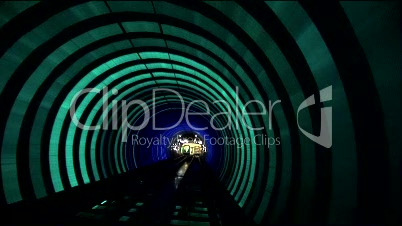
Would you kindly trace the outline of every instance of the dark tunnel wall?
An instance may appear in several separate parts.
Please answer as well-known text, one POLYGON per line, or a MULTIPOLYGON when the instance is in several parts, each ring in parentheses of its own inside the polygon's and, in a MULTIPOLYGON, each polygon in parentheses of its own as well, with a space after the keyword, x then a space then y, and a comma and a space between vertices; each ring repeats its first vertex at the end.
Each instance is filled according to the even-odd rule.
MULTIPOLYGON (((0 92, 1 192, 0 202, 4 205, 44 198, 53 194, 125 173, 137 168, 174 157, 165 146, 137 147, 129 142, 132 134, 149 138, 162 136, 173 137, 177 132, 190 130, 184 122, 168 130, 154 131, 149 126, 140 131, 128 130, 128 142, 120 141, 125 131, 122 125, 122 101, 141 100, 151 106, 154 88, 173 89, 181 94, 185 104, 200 99, 210 106, 210 114, 194 117, 191 121, 199 127, 205 127, 215 114, 228 111, 235 112, 246 106, 250 112, 261 112, 261 105, 245 103, 255 99, 268 106, 278 100, 270 115, 247 115, 246 124, 265 129, 258 131, 250 130, 243 122, 238 129, 233 124, 223 130, 210 129, 197 132, 212 137, 280 137, 280 145, 244 145, 240 147, 225 145, 209 145, 206 157, 208 164, 239 206, 257 223, 275 222, 306 223, 396 222, 401 209, 399 118, 400 103, 399 2, 296 2, 286 1, 264 2, 219 2, 99 1, 79 3, 74 1, 24 2, 1 2, 0 12, 0 92), (76 93, 85 88, 97 88, 99 93, 91 92, 77 100, 77 119, 86 125, 100 125, 104 120, 102 113, 106 108, 110 125, 114 116, 119 122, 118 129, 81 130, 73 122, 68 111, 76 93), (332 123, 331 145, 325 147, 310 140, 301 129, 315 135, 320 134, 323 123, 332 123), (312 105, 299 113, 299 105, 311 95, 316 102, 333 101, 312 105), (332 121, 320 121, 323 107, 332 107, 332 121), (106 85, 109 98, 106 104, 100 93, 106 85), (319 92, 329 86, 330 93, 319 92), (213 102, 224 99, 228 104, 213 102)), ((174 125, 176 114, 183 109, 179 98, 166 90, 155 99, 155 115, 151 115, 162 126, 174 125)), ((139 125, 145 116, 141 105, 132 105, 127 115, 129 125, 139 125)), ((216 117, 216 123, 222 128, 231 120, 236 121, 236 114, 229 117, 216 117)), ((192 105, 191 112, 208 112, 204 104, 199 102, 192 105)))

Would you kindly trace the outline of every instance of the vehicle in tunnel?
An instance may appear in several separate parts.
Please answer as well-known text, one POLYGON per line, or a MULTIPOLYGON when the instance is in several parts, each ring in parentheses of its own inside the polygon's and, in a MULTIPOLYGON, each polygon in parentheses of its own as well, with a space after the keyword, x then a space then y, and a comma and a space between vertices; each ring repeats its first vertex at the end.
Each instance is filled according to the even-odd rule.
POLYGON ((171 150, 184 155, 196 156, 200 156, 207 153, 207 149, 204 138, 195 132, 191 131, 183 131, 182 133, 176 134, 171 142, 170 148, 171 150))
POLYGON ((402 201, 400 121, 400 1, 176 1, 0 1, 0 211, 0 224, 29 224, 186 225, 352 224, 367 225, 401 224, 402 201))

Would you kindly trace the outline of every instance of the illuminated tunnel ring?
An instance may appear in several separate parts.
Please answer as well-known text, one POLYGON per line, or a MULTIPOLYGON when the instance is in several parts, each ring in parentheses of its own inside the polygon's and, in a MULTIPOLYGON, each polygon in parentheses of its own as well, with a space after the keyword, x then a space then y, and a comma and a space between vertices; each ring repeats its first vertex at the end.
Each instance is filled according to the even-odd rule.
MULTIPOLYGON (((121 129, 120 131, 119 129, 118 134, 116 139, 120 139, 120 135, 121 129)), ((129 101, 133 98, 129 99, 126 100, 129 101)), ((131 112, 133 113, 130 113, 131 116, 134 112, 131 112)), ((98 117, 100 117, 100 114, 98 114, 98 117)), ((117 141, 116 143, 118 143, 117 141)), ((130 116, 129 115, 129 117, 130 117, 130 116)), ((103 139, 102 138, 102 140, 103 140, 103 139)))
MULTIPOLYGON (((272 130, 255 133, 280 136, 283 142, 281 146, 270 148, 254 146, 250 149, 236 149, 226 146, 217 158, 208 152, 207 160, 222 183, 240 207, 257 223, 273 223, 293 215, 294 222, 306 222, 318 215, 318 222, 337 222, 336 215, 347 222, 349 212, 357 209, 376 222, 387 217, 386 210, 380 209, 386 193, 377 192, 392 190, 395 184, 393 179, 381 176, 387 171, 387 163, 396 164, 391 151, 397 148, 393 134, 392 119, 396 117, 391 113, 392 105, 387 104, 392 89, 385 90, 387 83, 381 74, 396 75, 382 64, 375 61, 383 56, 381 51, 369 45, 370 29, 362 27, 361 22, 369 19, 351 3, 343 2, 320 3, 276 2, 240 3, 234 2, 118 2, 17 3, 7 3, 6 7, 18 9, 7 15, 0 25, 0 32, 5 38, 0 45, 0 70, 4 82, 0 84, 0 101, 4 104, 0 116, 2 153, 1 157, 2 203, 29 201, 71 188, 67 170, 78 170, 75 183, 80 186, 134 169, 127 159, 127 145, 119 144, 119 131, 82 132, 76 128, 70 133, 68 116, 56 121, 58 110, 64 107, 64 94, 69 93, 92 69, 124 54, 146 52, 166 52, 169 59, 139 59, 139 64, 187 64, 170 58, 170 54, 194 61, 212 72, 230 86, 239 85, 243 103, 254 98, 267 105, 268 100, 281 99, 280 108, 273 110, 272 130), (318 98, 320 91, 331 85, 334 95, 333 106, 334 137, 346 137, 345 141, 334 139, 331 148, 327 149, 307 139, 299 130, 298 105, 311 94, 318 98), (60 181, 53 180, 49 157, 59 162, 61 167, 53 171, 64 174, 60 181), (50 148, 53 127, 60 127, 61 139, 50 148), (65 164, 66 145, 71 149, 74 164, 70 167, 65 164), (375 119, 369 126, 375 134, 366 129, 367 118, 375 119), (81 166, 86 168, 88 176, 79 171, 81 166), (349 166, 346 173, 340 162, 349 166), (109 169, 98 169, 104 163, 109 169), (367 106, 377 110, 365 111, 367 106), (343 183, 343 179, 357 183, 343 183), (23 18, 33 18, 27 23, 23 18), (83 61, 83 67, 76 66, 83 61), (368 144, 367 140, 377 141, 368 144)), ((302 127, 313 134, 320 134, 320 105, 315 104, 301 114, 302 127)), ((187 90, 198 84, 173 75, 162 87, 179 88, 187 102, 200 95, 187 90)), ((99 121, 101 112, 89 112, 91 108, 84 108, 82 118, 99 121)), ((223 131, 219 134, 237 137, 252 135, 243 128, 238 131, 223 131)), ((254 116, 249 118, 252 125, 267 125, 267 117, 254 116)), ((145 69, 143 71, 179 73, 176 69, 145 69)), ((368 12, 375 3, 362 3, 362 12, 368 12)), ((387 9, 386 18, 396 15, 391 3, 387 9)), ((374 26, 380 33, 388 31, 386 26, 374 26)), ((381 16, 369 18, 379 25, 381 16)), ((90 106, 95 106, 98 98, 90 98, 90 106)), ((213 75, 206 71, 200 73, 214 80, 213 75)), ((151 160, 159 160, 161 151, 156 149, 158 157, 151 160)), ((140 116, 136 115, 129 119, 134 122, 140 116)), ((234 90, 222 87, 228 94, 234 90)), ((395 40, 391 40, 386 46, 392 46, 395 40)), ((100 75, 108 78, 109 72, 100 75)), ((127 64, 118 69, 126 70, 127 64)), ((126 94, 132 99, 137 95, 126 94)), ((218 93, 219 86, 212 90, 218 93)))

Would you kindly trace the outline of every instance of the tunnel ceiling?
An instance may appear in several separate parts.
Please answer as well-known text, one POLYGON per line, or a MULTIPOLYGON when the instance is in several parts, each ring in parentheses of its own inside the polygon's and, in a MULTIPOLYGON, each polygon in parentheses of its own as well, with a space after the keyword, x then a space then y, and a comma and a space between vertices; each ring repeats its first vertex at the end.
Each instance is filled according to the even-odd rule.
MULTIPOLYGON (((131 1, 57 2, 12 1, 0 3, 0 41, 1 161, 1 203, 8 204, 31 201, 109 178, 172 157, 172 153, 162 147, 153 147, 146 154, 129 142, 122 142, 122 136, 171 136, 191 129, 185 122, 165 131, 154 131, 148 125, 144 130, 126 132, 120 124, 122 120, 122 101, 141 100, 151 106, 154 88, 176 90, 188 106, 193 100, 205 101, 192 104, 191 112, 206 112, 205 102, 210 106, 210 114, 194 117, 194 122, 200 127, 206 126, 215 114, 231 111, 230 117, 218 116, 215 121, 222 130, 197 131, 202 135, 239 138, 252 137, 280 138, 280 144, 268 145, 255 144, 238 146, 222 145, 210 146, 206 159, 211 168, 238 205, 257 223, 278 222, 285 216, 292 216, 295 222, 309 222, 313 218, 320 222, 352 222, 354 216, 366 216, 368 221, 379 222, 396 212, 397 201, 390 196, 400 189, 397 174, 388 174, 398 165, 399 147, 394 103, 400 103, 398 88, 400 84, 398 50, 399 2, 310 2, 302 3, 286 1, 270 2, 189 2, 131 1), (76 102, 76 118, 86 125, 101 125, 104 120, 102 113, 106 109, 109 125, 114 116, 119 120, 118 129, 82 130, 73 123, 69 110, 76 94, 86 88, 95 88, 99 91, 86 94, 76 102), (254 100, 270 106, 278 100, 270 115, 249 114, 245 118, 246 125, 265 128, 251 131, 243 122, 238 128, 233 124, 225 128, 229 120, 236 121, 235 112, 247 107, 250 112, 261 112, 261 105, 247 103, 254 100), (322 125, 332 121, 331 139, 324 145, 315 142, 304 134, 322 134, 322 125), (332 119, 322 120, 324 107, 331 107, 332 119), (301 112, 301 103, 313 95, 310 105, 301 112), (109 98, 106 104, 101 94, 107 86, 109 98), (227 102, 214 103, 215 99, 227 102)), ((164 90, 155 100, 155 109, 150 109, 151 119, 155 118, 163 126, 173 125, 175 116, 184 109, 181 101, 174 93, 164 90)), ((128 111, 127 122, 137 126, 145 115, 141 105, 135 105, 128 111)))

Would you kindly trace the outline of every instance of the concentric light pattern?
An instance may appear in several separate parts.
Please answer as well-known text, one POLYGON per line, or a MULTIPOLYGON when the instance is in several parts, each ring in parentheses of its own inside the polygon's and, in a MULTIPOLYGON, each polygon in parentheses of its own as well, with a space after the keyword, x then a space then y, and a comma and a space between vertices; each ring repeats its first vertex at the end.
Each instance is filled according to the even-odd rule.
MULTIPOLYGON (((213 138, 280 137, 280 145, 209 145, 206 159, 210 167, 236 202, 256 223, 293 221, 300 222, 341 223, 365 220, 373 222, 393 221, 399 210, 400 175, 393 173, 400 163, 400 146, 398 139, 399 116, 394 109, 400 107, 400 83, 399 26, 399 2, 331 2, 301 3, 289 1, 255 2, 193 2, 130 1, 58 2, 9 1, 0 4, 0 97, 1 189, 5 195, 1 197, 2 205, 43 198, 55 193, 109 178, 174 156, 165 145, 155 145, 148 148, 134 145, 129 141, 132 136, 173 138, 178 132, 192 130, 184 121, 171 129, 156 131, 148 124, 142 131, 127 131, 128 142, 122 142, 122 101, 141 100, 151 106, 152 117, 163 127, 174 125, 183 109, 179 98, 171 92, 165 92, 153 100, 152 90, 158 88, 171 89, 180 93, 186 105, 197 99, 209 104, 210 114, 194 116, 192 122, 200 128, 208 126, 212 116, 229 110, 233 113, 245 108, 250 112, 261 112, 261 106, 247 103, 252 100, 261 101, 266 107, 278 99, 271 116, 251 114, 244 118, 247 125, 265 128, 257 131, 249 130, 243 122, 238 129, 232 124, 224 130, 198 130, 199 134, 213 138), (299 105, 310 95, 319 96, 319 91, 332 85, 332 148, 325 148, 313 142, 301 133, 299 126, 313 134, 320 134, 320 105, 315 104, 297 115, 299 105), (103 99, 101 93, 90 92, 77 102, 77 119, 86 125, 101 125, 104 121, 102 111, 106 106, 109 127, 115 117, 119 123, 116 129, 82 130, 73 123, 69 111, 74 95, 85 88, 101 89, 108 87, 108 103, 103 99), (229 104, 212 102, 222 100, 229 104)), ((127 114, 128 124, 140 125, 145 115, 142 106, 134 105, 127 114)), ((229 117, 216 117, 216 125, 222 128, 231 120, 236 121, 236 114, 229 117)), ((203 103, 197 102, 190 108, 193 113, 208 111, 203 103)))

